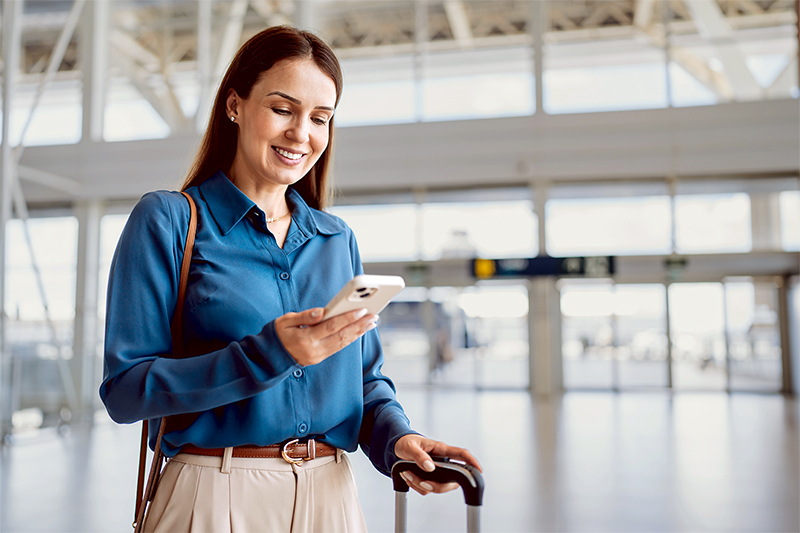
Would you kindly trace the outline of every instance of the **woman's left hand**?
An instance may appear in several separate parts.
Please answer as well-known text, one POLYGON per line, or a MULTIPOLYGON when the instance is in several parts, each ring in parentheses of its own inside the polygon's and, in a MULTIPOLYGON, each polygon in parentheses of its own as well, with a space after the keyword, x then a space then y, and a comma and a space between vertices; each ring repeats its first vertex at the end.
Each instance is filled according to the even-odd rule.
MULTIPOLYGON (((479 463, 468 450, 451 446, 439 441, 432 440, 417 434, 408 434, 397 440, 394 449, 395 455, 401 459, 413 461, 423 470, 430 472, 434 470, 435 466, 429 454, 443 456, 462 461, 482 471, 479 463)), ((423 496, 429 493, 443 493, 459 488, 458 483, 440 483, 429 481, 425 481, 407 471, 400 474, 408 485, 423 496)))

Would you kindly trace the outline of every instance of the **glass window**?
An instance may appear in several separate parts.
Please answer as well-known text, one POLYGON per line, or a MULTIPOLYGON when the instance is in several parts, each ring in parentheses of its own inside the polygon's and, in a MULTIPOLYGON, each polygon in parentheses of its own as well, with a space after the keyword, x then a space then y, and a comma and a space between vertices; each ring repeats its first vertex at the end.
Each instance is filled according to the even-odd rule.
POLYGON ((170 134, 170 128, 147 100, 141 97, 134 87, 124 79, 110 81, 107 96, 107 101, 104 118, 104 140, 109 142, 167 138, 170 134))
POLYGON ((533 69, 530 48, 490 49, 426 54, 424 58, 422 97, 423 120, 444 120, 527 115, 533 113, 535 105, 533 82, 533 69))
POLYGON ((544 74, 544 99, 543 106, 547 114, 577 113, 661 108, 666 107, 666 83, 664 66, 657 63, 644 64, 589 66, 548 70, 544 74))
MULTIPOLYGON (((75 280, 77 260, 78 223, 76 217, 29 218, 28 226, 34 254, 38 265, 51 318, 55 321, 70 321, 74 318, 75 306, 75 280)), ((7 315, 13 320, 30 321, 44 321, 45 312, 33 267, 33 263, 26 240, 22 221, 17 218, 8 222, 7 230, 8 262, 6 272, 6 298, 5 307, 7 315)))
POLYGON ((675 200, 676 234, 676 252, 681 253, 726 253, 749 252, 752 247, 750 201, 749 195, 745 193, 728 194, 676 195, 675 200))
POLYGON ((543 100, 544 111, 549 114, 572 113, 660 108, 667 107, 666 76, 663 51, 654 45, 640 41, 626 40, 587 40, 583 41, 546 44, 544 49, 543 100))
POLYGON ((101 219, 100 232, 99 280, 98 303, 98 311, 101 318, 105 318, 106 300, 106 295, 111 264, 115 253, 117 244, 129 216, 128 214, 111 214, 105 216, 101 219))
POLYGON ((352 229, 357 239, 362 260, 366 262, 375 261, 388 261, 411 260, 418 258, 417 234, 418 210, 416 205, 402 204, 395 205, 351 206, 338 206, 330 208, 330 212, 342 218, 352 229))
POLYGON ((533 212, 533 204, 529 201, 517 202, 485 202, 425 204, 421 207, 422 234, 422 248, 425 259, 432 259, 454 257, 481 257, 492 258, 515 257, 531 257, 537 255, 538 239, 537 218, 533 212))
POLYGON ((718 103, 719 97, 715 90, 711 88, 702 82, 695 76, 690 73, 687 69, 692 69, 692 65, 673 62, 670 65, 671 106, 675 107, 682 107, 712 105, 718 103))
MULTIPOLYGON (((53 83, 43 94, 25 134, 24 146, 71 144, 79 142, 82 134, 82 89, 79 81, 53 83)), ((17 90, 11 117, 11 142, 15 145, 20 143, 23 128, 29 119, 38 84, 33 85, 20 85, 17 90)), ((0 141, 3 136, 0 131, 0 141)))
POLYGON ((548 255, 556 256, 616 254, 620 255, 643 254, 666 254, 671 251, 670 226, 670 202, 668 196, 651 196, 647 197, 586 199, 550 199, 545 206, 548 255))
POLYGON ((781 240, 783 249, 787 251, 800 251, 800 191, 785 191, 780 193, 779 198, 781 225, 781 240))
POLYGON ((353 126, 412 122, 416 120, 415 104, 414 59, 409 55, 374 58, 344 59, 341 62, 345 82, 340 102, 336 112, 336 126, 353 126))

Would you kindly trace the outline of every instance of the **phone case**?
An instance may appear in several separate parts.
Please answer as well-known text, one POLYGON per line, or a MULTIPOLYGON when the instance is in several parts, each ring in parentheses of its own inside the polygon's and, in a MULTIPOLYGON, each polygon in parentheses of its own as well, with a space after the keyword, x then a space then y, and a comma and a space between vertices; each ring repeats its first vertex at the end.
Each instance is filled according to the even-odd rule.
POLYGON ((364 308, 368 309, 368 314, 377 314, 386 307, 391 299, 405 287, 404 278, 397 276, 369 275, 358 275, 345 285, 340 291, 328 304, 325 308, 325 319, 330 318, 351 311, 364 308))

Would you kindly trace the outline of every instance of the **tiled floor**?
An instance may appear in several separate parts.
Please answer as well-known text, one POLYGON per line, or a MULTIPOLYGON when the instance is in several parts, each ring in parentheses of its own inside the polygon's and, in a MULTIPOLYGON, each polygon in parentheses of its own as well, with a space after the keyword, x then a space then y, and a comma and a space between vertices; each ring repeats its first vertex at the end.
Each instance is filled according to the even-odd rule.
MULTIPOLYGON (((482 514, 483 531, 687 532, 708 531, 800 532, 800 455, 797 400, 770 395, 707 393, 570 393, 549 402, 534 401, 524 392, 429 391, 402 387, 398 393, 417 429, 431 436, 470 448, 483 463, 487 487, 482 514)), ((0 463, 0 531, 130 532, 139 428, 100 421, 92 431, 77 429, 64 438, 47 432, 4 449, 0 463)), ((391 484, 358 453, 351 456, 368 525, 373 532, 392 531, 394 499, 391 484)), ((463 531, 466 513, 459 493, 425 497, 409 496, 409 531, 463 531)))

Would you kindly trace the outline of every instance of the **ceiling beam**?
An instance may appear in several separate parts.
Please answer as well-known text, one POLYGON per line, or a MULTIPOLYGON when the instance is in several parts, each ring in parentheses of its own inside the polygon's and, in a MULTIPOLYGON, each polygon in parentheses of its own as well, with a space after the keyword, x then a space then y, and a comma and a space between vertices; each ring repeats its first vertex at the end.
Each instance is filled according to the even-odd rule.
POLYGON ((638 27, 643 29, 647 28, 652 24, 656 1, 654 0, 636 0, 634 11, 634 15, 633 24, 638 27))
POLYGON ((162 118, 170 128, 173 133, 184 132, 188 131, 191 126, 167 80, 162 73, 162 87, 160 93, 151 87, 147 78, 151 74, 142 68, 131 58, 121 51, 114 49, 115 62, 122 70, 124 74, 137 90, 162 118))
POLYGON ((137 61, 143 65, 153 69, 157 69, 161 66, 161 61, 158 56, 143 46, 133 37, 127 33, 117 28, 111 30, 110 41, 115 47, 129 57, 137 61))
POLYGON ((691 0, 684 3, 690 13, 700 35, 706 39, 716 50, 737 100, 753 100, 761 98, 762 90, 746 63, 744 55, 737 42, 733 30, 715 0, 691 0))
POLYGON ((244 25, 244 21, 248 6, 248 0, 234 0, 231 5, 228 17, 219 47, 219 52, 215 66, 214 74, 215 80, 220 80, 224 74, 227 67, 239 46, 244 25))
POLYGON ((471 47, 472 43, 472 33, 470 27, 469 21, 464 4, 461 0, 447 0, 443 3, 448 22, 454 38, 459 44, 460 47, 465 48, 471 47))
POLYGON ((24 165, 19 165, 18 170, 18 175, 20 179, 33 183, 47 187, 54 190, 74 195, 78 193, 82 188, 82 184, 76 180, 24 165))

